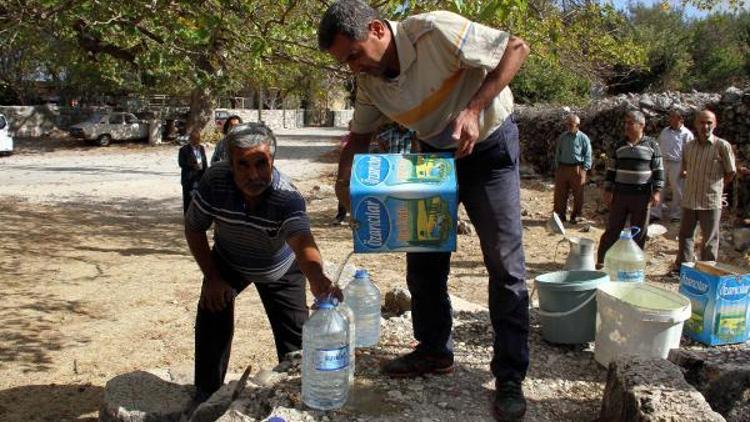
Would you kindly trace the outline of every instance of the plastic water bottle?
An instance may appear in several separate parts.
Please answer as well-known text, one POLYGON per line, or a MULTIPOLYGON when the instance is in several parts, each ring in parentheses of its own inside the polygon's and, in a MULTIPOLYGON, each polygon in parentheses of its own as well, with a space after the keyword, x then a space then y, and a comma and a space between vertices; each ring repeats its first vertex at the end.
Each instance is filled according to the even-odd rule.
POLYGON ((303 325, 303 357, 302 380, 302 401, 310 407, 321 410, 328 410, 337 409, 343 406, 347 399, 349 390, 349 358, 350 350, 348 324, 345 318, 329 297, 318 302, 318 308, 303 325))
POLYGON ((379 289, 370 281, 369 276, 366 270, 361 269, 356 271, 354 277, 344 290, 344 299, 354 313, 354 317, 356 330, 356 347, 367 347, 376 345, 379 341, 380 331, 381 306, 380 301, 381 295, 379 289))
POLYGON ((337 306, 338 311, 343 315, 347 322, 348 331, 349 335, 348 339, 349 349, 349 366, 348 381, 350 386, 353 385, 355 372, 355 348, 356 330, 353 310, 344 302, 340 302, 337 306))
POLYGON ((605 254, 604 265, 606 271, 609 275, 611 281, 628 282, 641 282, 645 281, 645 273, 646 261, 644 252, 636 243, 633 239, 641 230, 637 227, 628 227, 622 230, 619 240, 613 244, 605 254))

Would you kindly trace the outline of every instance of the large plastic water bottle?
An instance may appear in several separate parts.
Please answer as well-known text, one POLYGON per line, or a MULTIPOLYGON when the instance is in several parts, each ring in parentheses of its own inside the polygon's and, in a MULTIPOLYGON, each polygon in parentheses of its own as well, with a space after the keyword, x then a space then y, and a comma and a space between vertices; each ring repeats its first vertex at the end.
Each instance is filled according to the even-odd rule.
POLYGON ((357 270, 353 278, 344 290, 344 300, 349 306, 353 310, 356 330, 356 347, 367 347, 376 345, 379 341, 380 331, 381 306, 380 303, 381 295, 379 289, 372 283, 366 270, 361 269, 357 270))
POLYGON ((611 281, 628 282, 641 282, 645 281, 645 273, 646 261, 644 252, 636 243, 633 239, 641 230, 637 227, 628 227, 623 229, 620 235, 620 239, 611 246, 605 255, 604 264, 605 270, 609 275, 611 281))
POLYGON ((302 401, 310 407, 321 410, 329 410, 341 408, 347 400, 349 388, 349 360, 350 350, 348 324, 342 313, 338 310, 331 299, 327 298, 318 302, 318 308, 303 325, 303 357, 302 380, 302 401))
POLYGON ((348 336, 349 352, 349 362, 348 381, 350 386, 353 385, 355 372, 355 350, 356 330, 353 310, 344 302, 340 302, 337 306, 338 311, 343 315, 347 322, 349 337, 348 336))

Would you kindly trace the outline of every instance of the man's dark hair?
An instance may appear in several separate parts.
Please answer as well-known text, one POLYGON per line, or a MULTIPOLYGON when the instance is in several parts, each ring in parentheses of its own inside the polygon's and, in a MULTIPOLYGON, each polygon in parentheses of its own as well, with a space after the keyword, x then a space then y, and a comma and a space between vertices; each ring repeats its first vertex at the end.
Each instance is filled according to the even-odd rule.
POLYGON ((368 24, 374 20, 380 19, 379 13, 373 8, 366 3, 360 0, 338 0, 328 8, 321 20, 318 30, 318 43, 320 50, 326 51, 332 47, 335 36, 338 34, 348 37, 349 39, 361 41, 367 38, 368 30, 368 24))
POLYGON ((232 115, 226 119, 223 125, 222 132, 225 136, 227 134, 229 129, 230 129, 230 124, 232 120, 237 120, 239 125, 240 124, 244 123, 243 122, 242 118, 238 115, 232 115))

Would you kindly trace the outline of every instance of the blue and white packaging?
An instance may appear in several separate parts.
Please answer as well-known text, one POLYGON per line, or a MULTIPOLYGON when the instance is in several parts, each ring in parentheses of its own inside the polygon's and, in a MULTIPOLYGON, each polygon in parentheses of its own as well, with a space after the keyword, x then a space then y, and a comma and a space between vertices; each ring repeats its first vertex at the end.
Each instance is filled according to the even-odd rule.
POLYGON ((354 250, 359 253, 396 252, 423 252, 456 251, 457 194, 457 184, 454 159, 448 154, 359 154, 354 157, 350 183, 352 207, 354 250))
POLYGON ((691 318, 685 322, 684 334, 693 339, 710 346, 746 342, 750 334, 750 325, 748 325, 749 311, 750 274, 724 274, 720 271, 702 271, 698 268, 712 268, 711 263, 704 267, 686 263, 681 266, 679 293, 691 300, 692 312, 691 318))

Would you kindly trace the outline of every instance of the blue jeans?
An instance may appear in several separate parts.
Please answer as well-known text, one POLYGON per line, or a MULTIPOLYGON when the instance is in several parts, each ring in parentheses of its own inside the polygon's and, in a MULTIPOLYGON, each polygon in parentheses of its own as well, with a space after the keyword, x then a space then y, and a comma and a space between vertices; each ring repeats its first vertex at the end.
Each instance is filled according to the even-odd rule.
MULTIPOLYGON (((471 155, 456 161, 459 201, 463 203, 479 237, 485 265, 489 274, 489 310, 494 333, 494 353, 491 365, 492 374, 500 381, 524 379, 529 365, 528 338, 529 323, 528 304, 528 292, 524 280, 525 270, 520 209, 519 145, 518 130, 514 120, 510 117, 483 142, 477 145, 471 155)), ((412 296, 412 314, 414 334, 419 343, 417 350, 430 353, 452 355, 452 320, 451 305, 447 287, 451 253, 407 253, 407 283, 412 296)), ((422 150, 426 152, 441 151, 422 143, 422 150)))

